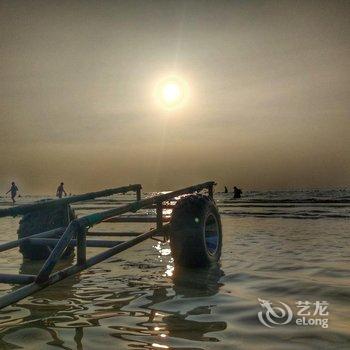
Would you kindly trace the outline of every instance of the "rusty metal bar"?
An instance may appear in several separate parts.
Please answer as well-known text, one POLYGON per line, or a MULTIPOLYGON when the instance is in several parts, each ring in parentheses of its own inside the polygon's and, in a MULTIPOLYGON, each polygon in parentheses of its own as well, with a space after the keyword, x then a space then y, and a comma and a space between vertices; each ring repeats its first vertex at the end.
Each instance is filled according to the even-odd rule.
MULTIPOLYGON (((78 207, 74 206, 72 207, 76 210, 100 210, 107 209, 111 208, 111 204, 109 204, 109 207, 98 206, 88 207, 78 207)), ((163 209, 173 209, 175 206, 175 204, 163 204, 163 209)), ((142 209, 156 209, 156 205, 151 205, 149 207, 145 207, 142 209)), ((124 203, 118 202, 118 204, 126 204, 124 203)))
POLYGON ((60 227, 62 228, 58 228, 43 232, 26 237, 13 241, 8 242, 1 244, 0 245, 0 252, 8 250, 16 247, 32 238, 34 238, 47 237, 45 238, 53 237, 60 234, 64 232, 66 228, 64 227, 60 227))
MULTIPOLYGON (((103 220, 104 223, 126 222, 132 222, 151 223, 158 222, 160 219, 157 217, 149 217, 129 216, 116 216, 118 217, 114 217, 107 219, 103 220)), ((161 219, 165 222, 169 222, 171 218, 170 216, 166 216, 161 219)))
POLYGON ((137 236, 143 233, 144 232, 138 232, 134 231, 128 232, 122 232, 106 231, 102 231, 100 232, 96 231, 93 232, 89 232, 88 231, 87 236, 94 236, 99 237, 103 236, 108 237, 126 237, 137 236))
POLYGON ((143 187, 139 184, 132 185, 121 187, 103 190, 104 191, 93 192, 64 198, 45 201, 41 201, 29 204, 22 205, 4 209, 0 209, 0 217, 13 216, 22 215, 34 211, 65 205, 72 203, 89 200, 100 197, 104 197, 119 193, 124 193, 132 191, 138 192, 143 187))
POLYGON ((19 284, 27 284, 33 282, 35 282, 34 281, 36 277, 35 275, 19 274, 20 275, 8 274, 1 273, 0 276, 0 283, 19 284))
MULTIPOLYGON (((163 207, 162 202, 158 202, 156 206, 156 217, 157 229, 161 229, 163 225, 163 221, 165 218, 163 220, 163 207)), ((169 219, 170 221, 170 216, 169 219)))
POLYGON ((52 251, 50 255, 45 262, 37 276, 36 282, 41 283, 46 280, 47 280, 54 267, 58 261, 71 240, 74 234, 78 232, 82 228, 79 224, 78 219, 71 221, 67 228, 52 251))
POLYGON ((76 244, 77 248, 77 264, 80 265, 84 264, 86 261, 86 248, 87 244, 86 235, 87 230, 84 228, 85 229, 80 229, 78 233, 77 234, 76 244))
MULTIPOLYGON (((124 242, 124 241, 99 240, 98 240, 86 240, 84 245, 82 246, 83 248, 90 247, 109 247, 107 248, 113 247, 124 242)), ((34 238, 29 241, 33 244, 48 246, 55 246, 59 241, 58 239, 44 238, 34 238)), ((68 245, 73 246, 77 246, 78 249, 79 247, 79 241, 76 239, 72 239, 69 243, 68 245)), ((82 251, 83 255, 79 257, 79 253, 78 255, 78 259, 80 262, 85 260, 86 262, 86 249, 85 251, 85 255, 82 251)))
POLYGON ((124 236, 137 236, 143 233, 143 232, 132 231, 128 232, 107 231, 88 231, 87 234, 88 238, 90 236, 102 237, 101 236, 109 237, 124 236))

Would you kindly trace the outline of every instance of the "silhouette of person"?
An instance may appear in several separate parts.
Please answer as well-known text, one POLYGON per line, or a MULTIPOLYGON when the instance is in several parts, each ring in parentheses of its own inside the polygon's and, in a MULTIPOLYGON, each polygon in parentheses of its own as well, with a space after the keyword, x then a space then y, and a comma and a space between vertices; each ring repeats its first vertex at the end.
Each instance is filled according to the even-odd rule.
POLYGON ((225 185, 224 189, 224 193, 228 193, 228 189, 225 185))
POLYGON ((242 192, 243 191, 235 186, 234 187, 234 198, 237 199, 237 198, 241 198, 242 192))
POLYGON ((57 189, 56 194, 56 195, 58 198, 62 198, 63 192, 66 197, 67 195, 67 194, 65 190, 64 189, 64 184, 65 183, 61 182, 57 189))
POLYGON ((11 198, 13 202, 13 204, 16 202, 15 199, 16 196, 18 191, 19 191, 17 186, 16 186, 15 182, 12 182, 11 184, 11 188, 6 193, 6 194, 11 193, 11 198))

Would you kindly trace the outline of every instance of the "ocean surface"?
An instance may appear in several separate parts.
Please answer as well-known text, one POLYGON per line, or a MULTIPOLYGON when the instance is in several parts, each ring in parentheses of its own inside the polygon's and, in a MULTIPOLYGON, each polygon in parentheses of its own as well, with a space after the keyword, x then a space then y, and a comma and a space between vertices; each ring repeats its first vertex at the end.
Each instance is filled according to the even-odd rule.
MULTIPOLYGON (((215 197, 220 210, 224 236, 221 263, 208 269, 196 270, 179 270, 174 268, 168 243, 148 240, 108 260, 33 295, 12 306, 0 310, 0 349, 105 349, 270 349, 350 349, 350 189, 331 190, 246 192, 241 200, 234 200, 231 194, 218 193, 215 197)), ((35 273, 41 266, 37 263, 23 261, 17 249, 0 253, 0 273, 35 273)), ((131 195, 120 195, 73 205, 79 216, 124 204, 133 199, 131 195)), ((103 223, 93 230, 145 231, 155 225, 140 223, 103 223)), ((0 241, 4 242, 15 239, 19 218, 0 218, 0 241)), ((0 284, 0 296, 16 288, 10 285, 0 284)), ((17 204, 30 202, 41 198, 21 197, 17 204)), ((0 209, 10 205, 8 198, 0 198, 0 209)), ((88 248, 88 256, 98 252, 100 248, 88 248)), ((138 215, 154 215, 153 210, 144 210, 138 215)), ((72 264, 72 260, 59 263, 61 268, 72 264)))

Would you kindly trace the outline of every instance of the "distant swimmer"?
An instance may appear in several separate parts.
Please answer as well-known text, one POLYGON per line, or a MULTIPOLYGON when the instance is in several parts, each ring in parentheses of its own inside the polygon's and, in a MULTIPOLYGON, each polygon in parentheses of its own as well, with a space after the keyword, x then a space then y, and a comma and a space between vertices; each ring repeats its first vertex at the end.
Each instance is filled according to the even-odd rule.
POLYGON ((65 190, 64 189, 64 184, 65 183, 61 182, 57 189, 56 194, 56 195, 58 198, 62 198, 63 194, 63 192, 66 197, 67 195, 67 194, 65 190))
POLYGON ((228 193, 228 189, 225 185, 224 189, 224 193, 228 193))
POLYGON ((11 187, 7 193, 6 191, 6 194, 11 193, 11 198, 13 202, 13 204, 16 202, 15 199, 16 196, 18 191, 19 191, 17 186, 16 186, 15 182, 12 182, 11 185, 11 187))
POLYGON ((243 191, 235 186, 234 187, 234 198, 237 199, 237 198, 241 198, 242 192, 243 191))

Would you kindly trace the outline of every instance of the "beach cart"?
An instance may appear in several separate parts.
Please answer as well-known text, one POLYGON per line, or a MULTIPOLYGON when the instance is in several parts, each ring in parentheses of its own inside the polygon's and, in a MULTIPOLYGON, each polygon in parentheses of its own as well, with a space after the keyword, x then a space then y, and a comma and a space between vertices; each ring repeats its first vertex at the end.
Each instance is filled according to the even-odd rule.
POLYGON ((0 308, 10 305, 69 276, 78 273, 144 241, 151 238, 165 242, 169 241, 174 264, 186 268, 197 268, 211 265, 220 259, 222 242, 222 232, 220 216, 213 197, 214 182, 212 181, 144 198, 141 197, 142 186, 137 184, 53 200, 46 200, 0 210, 0 217, 21 215, 17 240, 0 244, 0 253, 18 247, 23 259, 43 261, 41 268, 37 275, 25 274, 0 274, 0 283, 8 283, 22 286, 0 297, 0 308), (70 204, 128 192, 136 192, 136 197, 134 201, 98 212, 77 217, 70 204), (154 222, 156 227, 146 232, 92 231, 94 227, 102 223, 117 223, 120 222, 154 222), (54 271, 59 260, 68 258, 75 254, 76 258, 70 267, 54 271), (148 216, 122 215, 128 213, 135 213, 141 209, 152 209, 156 215, 148 216), (86 247, 102 248, 102 252, 92 256, 87 256, 86 247), (124 240, 111 240, 110 237, 129 238, 124 240), (165 215, 164 211, 172 213, 165 215))

